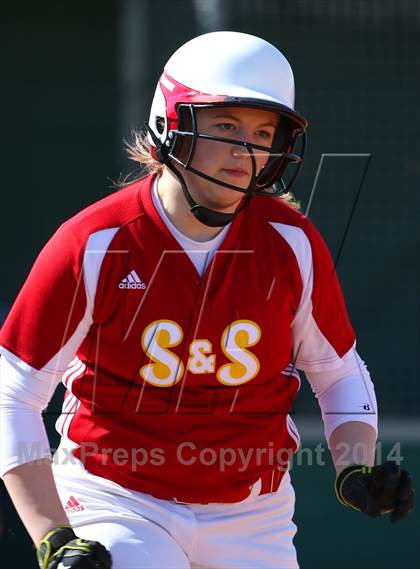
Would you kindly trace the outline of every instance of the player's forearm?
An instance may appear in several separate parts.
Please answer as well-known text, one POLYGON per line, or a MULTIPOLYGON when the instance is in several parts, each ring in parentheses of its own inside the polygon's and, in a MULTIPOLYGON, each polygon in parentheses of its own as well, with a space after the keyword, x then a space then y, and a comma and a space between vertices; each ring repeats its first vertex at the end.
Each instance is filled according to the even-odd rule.
POLYGON ((369 425, 365 423, 356 421, 351 421, 340 425, 333 431, 329 439, 329 446, 332 458, 338 475, 346 466, 353 464, 358 464, 362 463, 371 466, 374 464, 376 443, 377 436, 375 430, 369 425))
POLYGON ((35 544, 39 542, 46 533, 59 525, 70 524, 60 501, 53 476, 50 460, 43 460, 23 464, 7 472, 3 478, 6 488, 22 521, 35 544))

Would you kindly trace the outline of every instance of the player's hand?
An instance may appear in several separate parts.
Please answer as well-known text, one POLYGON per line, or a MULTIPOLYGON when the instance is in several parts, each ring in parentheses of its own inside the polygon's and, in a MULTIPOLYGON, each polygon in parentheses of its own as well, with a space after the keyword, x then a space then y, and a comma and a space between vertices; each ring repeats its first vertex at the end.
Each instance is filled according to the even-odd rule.
POLYGON ((68 526, 61 526, 46 534, 37 547, 37 557, 40 569, 111 569, 112 565, 111 555, 103 545, 96 541, 89 541, 77 537, 72 529, 68 526))
POLYGON ((407 471, 402 469, 394 461, 387 461, 382 465, 371 467, 363 465, 352 465, 346 468, 340 473, 335 482, 335 488, 338 499, 343 504, 354 508, 372 517, 376 517, 390 512, 390 522, 396 522, 406 516, 414 506, 415 500, 415 494, 412 477, 407 471))

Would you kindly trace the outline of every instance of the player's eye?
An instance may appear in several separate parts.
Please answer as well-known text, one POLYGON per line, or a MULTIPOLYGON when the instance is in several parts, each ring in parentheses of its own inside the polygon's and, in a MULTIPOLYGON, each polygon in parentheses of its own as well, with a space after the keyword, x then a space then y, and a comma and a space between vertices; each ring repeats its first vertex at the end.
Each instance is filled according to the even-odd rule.
POLYGON ((216 126, 221 130, 225 132, 234 131, 235 129, 235 125, 232 123, 224 122, 222 123, 218 123, 216 126))
POLYGON ((255 134, 261 138, 265 140, 269 140, 271 139, 273 135, 271 132, 264 130, 260 130, 255 134))

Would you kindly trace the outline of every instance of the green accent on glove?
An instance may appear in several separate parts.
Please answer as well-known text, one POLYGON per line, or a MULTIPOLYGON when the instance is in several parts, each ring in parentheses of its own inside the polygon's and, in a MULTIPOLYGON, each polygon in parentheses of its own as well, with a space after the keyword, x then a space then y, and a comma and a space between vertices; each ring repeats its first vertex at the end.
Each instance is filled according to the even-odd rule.
POLYGON ((377 517, 390 513, 390 522, 396 522, 407 516, 414 506, 415 502, 415 495, 413 479, 409 472, 401 468, 396 461, 387 461, 383 464, 372 467, 361 464, 356 464, 346 467, 338 476, 335 482, 335 490, 338 500, 344 505, 350 507, 371 517, 377 517))
POLYGON ((41 569, 47 569, 49 563, 57 551, 66 543, 76 538, 76 536, 70 525, 63 525, 55 528, 46 534, 41 540, 37 546, 37 558, 40 568, 41 569))
POLYGON ((111 569, 112 565, 112 560, 110 552, 100 543, 96 541, 87 540, 76 536, 73 530, 70 526, 64 525, 56 528, 46 534, 37 546, 37 556, 40 569, 56 569, 60 567, 92 569, 111 569))
POLYGON ((355 464, 347 467, 339 474, 335 481, 334 487, 336 495, 339 501, 345 506, 351 507, 358 511, 362 510, 346 500, 342 493, 343 487, 348 478, 354 474, 357 473, 365 475, 366 474, 371 474, 372 470, 372 467, 366 465, 360 464, 355 464))

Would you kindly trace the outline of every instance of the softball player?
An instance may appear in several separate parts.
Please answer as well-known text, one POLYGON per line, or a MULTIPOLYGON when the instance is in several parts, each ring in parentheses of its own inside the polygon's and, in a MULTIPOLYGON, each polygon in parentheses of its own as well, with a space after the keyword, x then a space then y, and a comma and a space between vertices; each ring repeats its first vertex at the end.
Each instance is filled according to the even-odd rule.
POLYGON ((36 546, 40 568, 298 568, 293 539, 296 529, 293 522, 294 494, 288 471, 289 460, 299 445, 299 434, 289 414, 300 383, 298 370, 304 371, 319 402, 337 474, 336 491, 341 502, 374 517, 389 511, 394 521, 407 514, 414 502, 411 477, 392 462, 373 467, 377 426, 376 399, 368 371, 355 350, 355 339, 329 253, 317 230, 286 196, 303 162, 307 121, 294 110, 294 81, 289 63, 275 47, 260 38, 233 32, 218 32, 199 36, 181 47, 169 60, 158 83, 145 136, 137 136, 130 148, 131 158, 149 166, 149 174, 80 212, 60 227, 39 256, 4 325, 1 336, 2 408, 1 473, 16 507, 36 546), (51 468, 50 450, 41 415, 60 380, 67 389, 57 427, 62 439, 51 468), (347 464, 340 464, 337 444, 348 446, 347 464), (355 455, 361 444, 366 451, 362 461, 355 455))

